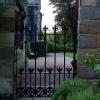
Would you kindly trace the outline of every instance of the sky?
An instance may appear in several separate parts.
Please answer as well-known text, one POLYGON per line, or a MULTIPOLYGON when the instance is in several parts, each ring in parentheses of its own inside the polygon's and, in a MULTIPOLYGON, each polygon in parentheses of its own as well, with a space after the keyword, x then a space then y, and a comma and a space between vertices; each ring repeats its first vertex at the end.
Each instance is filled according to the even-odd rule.
POLYGON ((55 25, 55 21, 54 20, 55 14, 53 14, 53 11, 54 9, 52 5, 49 5, 49 0, 41 0, 41 11, 43 16, 42 17, 42 27, 46 25, 51 29, 53 25, 54 26, 55 25))

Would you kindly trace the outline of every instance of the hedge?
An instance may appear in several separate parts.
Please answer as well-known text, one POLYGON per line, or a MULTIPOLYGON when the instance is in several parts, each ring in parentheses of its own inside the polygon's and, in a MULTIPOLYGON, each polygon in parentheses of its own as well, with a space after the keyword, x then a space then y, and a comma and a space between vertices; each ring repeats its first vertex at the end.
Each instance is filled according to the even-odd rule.
MULTIPOLYGON (((47 43, 48 51, 46 52, 54 52, 55 49, 57 53, 58 52, 64 52, 64 46, 65 45, 58 45, 57 43, 55 48, 55 43, 53 42, 49 42, 47 43)), ((68 52, 72 52, 73 51, 71 45, 72 44, 66 44, 65 48, 67 49, 65 51, 68 52)))
POLYGON ((46 48, 45 50, 45 45, 44 41, 40 40, 38 40, 38 42, 37 40, 35 44, 35 42, 31 42, 31 46, 30 47, 33 52, 34 52, 36 48, 37 56, 45 56, 45 55, 47 52, 47 45, 46 43, 46 48))

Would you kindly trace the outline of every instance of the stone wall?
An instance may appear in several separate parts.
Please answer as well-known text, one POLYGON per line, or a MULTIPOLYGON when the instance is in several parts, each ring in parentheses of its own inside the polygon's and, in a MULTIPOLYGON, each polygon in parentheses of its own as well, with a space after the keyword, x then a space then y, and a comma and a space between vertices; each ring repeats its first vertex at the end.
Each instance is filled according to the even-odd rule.
POLYGON ((89 56, 95 59, 99 59, 99 64, 100 62, 100 0, 80 0, 79 3, 79 18, 78 23, 79 27, 78 31, 79 29, 78 33, 79 32, 78 38, 79 42, 78 47, 78 66, 84 66, 84 61, 85 61, 87 56, 89 56))
MULTIPOLYGON (((14 61, 13 63, 14 59, 14 42, 15 34, 14 30, 15 32, 14 23, 15 23, 14 12, 15 6, 13 5, 0 5, 0 9, 2 6, 3 12, 1 12, 2 14, 0 17, 0 97, 1 99, 2 95, 5 95, 5 94, 10 96, 11 94, 12 96, 13 90, 13 86, 12 88, 13 84, 12 86, 13 82, 13 75, 14 61)), ((4 98, 4 100, 5 100, 6 96, 4 98)))
MULTIPOLYGON (((15 11, 16 5, 0 5, 0 8, 3 8, 1 9, 0 10, 2 15, 0 17, 0 99, 2 95, 7 95, 8 97, 8 95, 12 95, 13 93, 13 83, 14 85, 13 81, 15 72, 14 72, 16 68, 14 67, 16 67, 16 63, 14 63, 15 55, 14 57, 15 52, 14 48, 15 36, 15 11)), ((24 40, 23 43, 23 49, 19 48, 17 48, 17 67, 24 67, 25 59, 25 55, 24 40)), ((5 96, 4 97, 4 99, 1 100, 5 100, 5 97, 5 96)), ((11 100, 10 98, 9 100, 11 100)))
MULTIPOLYGON (((14 37, 15 39, 14 35, 15 37, 14 30, 15 32, 14 23, 15 23, 14 20, 15 22, 14 16, 14 12, 15 6, 9 6, 5 5, 5 7, 3 4, 4 13, 3 11, 2 18, 0 15, 0 77, 2 78, 6 78, 10 77, 9 78, 13 77, 13 67, 14 51, 14 37)), ((1 4, 0 7, 2 6, 1 4)))

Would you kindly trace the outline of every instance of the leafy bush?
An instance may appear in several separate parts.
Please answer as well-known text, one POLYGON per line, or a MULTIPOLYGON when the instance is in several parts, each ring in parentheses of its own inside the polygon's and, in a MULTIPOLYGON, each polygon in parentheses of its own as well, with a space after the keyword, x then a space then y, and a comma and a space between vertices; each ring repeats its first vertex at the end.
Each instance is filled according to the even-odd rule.
POLYGON ((100 100, 100 81, 98 80, 93 82, 93 81, 84 80, 80 79, 73 79, 75 80, 70 80, 66 81, 57 88, 54 93, 51 99, 52 100, 100 100), (90 83, 95 83, 95 86, 94 86, 90 83), (96 90, 96 92, 94 91, 96 90), (95 90, 94 89, 95 87, 95 90))
POLYGON ((96 94, 95 93, 95 97, 94 100, 100 100, 100 91, 96 94))
MULTIPOLYGON (((48 52, 54 52, 54 48, 56 51, 57 52, 64 52, 64 44, 59 44, 61 45, 58 44, 57 43, 55 48, 55 43, 53 42, 48 42, 48 46, 47 44, 48 48, 48 52)), ((66 47, 66 52, 72 52, 72 48, 71 43, 67 44, 66 43, 65 49, 66 47)))
POLYGON ((100 73, 100 54, 99 53, 95 55, 89 55, 87 52, 86 57, 85 55, 83 62, 82 60, 83 65, 84 65, 94 70, 98 73, 100 73))
POLYGON ((78 92, 75 93, 69 96, 68 97, 66 100, 95 100, 93 95, 93 91, 92 93, 91 89, 86 89, 86 90, 78 92))
POLYGON ((56 52, 64 52, 64 42, 67 42, 66 43, 66 51, 71 52, 72 50, 72 37, 71 33, 68 33, 66 39, 66 41, 65 41, 64 36, 65 35, 60 32, 59 31, 56 35, 56 36, 53 34, 49 34, 47 35, 48 47, 48 52, 54 52, 55 44, 56 42, 56 52), (56 39, 55 40, 55 38, 56 38, 56 39))
POLYGON ((46 48, 45 47, 44 41, 40 41, 38 40, 38 41, 36 41, 36 45, 35 42, 33 42, 31 43, 31 49, 33 52, 36 50, 38 56, 45 56, 45 53, 47 52, 47 44, 46 44, 46 48), (46 50, 45 50, 46 49, 46 50))
POLYGON ((66 81, 59 86, 61 87, 58 87, 55 91, 55 92, 52 97, 51 100, 66 100, 63 98, 66 98, 70 95, 76 92, 82 91, 88 88, 88 84, 86 80, 76 79, 74 80, 70 80, 66 81), (63 99, 60 99, 61 98, 63 99))
POLYGON ((47 52, 54 52, 54 43, 50 42, 47 44, 48 50, 47 52))

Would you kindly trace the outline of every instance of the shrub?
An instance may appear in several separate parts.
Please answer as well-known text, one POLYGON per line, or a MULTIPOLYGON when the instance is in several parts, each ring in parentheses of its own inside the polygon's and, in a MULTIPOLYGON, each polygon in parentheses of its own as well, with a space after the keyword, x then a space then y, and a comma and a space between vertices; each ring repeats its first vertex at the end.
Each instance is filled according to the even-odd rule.
POLYGON ((96 94, 95 95, 95 99, 93 100, 100 100, 100 91, 96 94))
POLYGON ((86 90, 78 92, 75 93, 69 96, 68 97, 66 100, 95 100, 93 95, 93 91, 92 93, 91 89, 86 89, 86 90))
POLYGON ((40 56, 45 56, 45 52, 47 52, 47 43, 46 45, 46 49, 45 51, 45 46, 44 41, 42 41, 38 40, 38 42, 37 40, 35 45, 35 42, 32 42, 31 45, 31 50, 34 52, 36 48, 37 55, 40 56))
POLYGON ((46 52, 54 52, 54 43, 50 42, 47 44, 48 51, 46 52))
MULTIPOLYGON (((54 48, 56 51, 57 52, 64 52, 64 44, 59 44, 61 45, 57 44, 56 45, 56 49, 55 47, 55 43, 53 42, 48 42, 47 48, 48 46, 48 52, 54 52, 54 48)), ((72 47, 70 45, 72 44, 68 43, 70 44, 66 44, 65 49, 66 47, 66 52, 72 52, 72 47)))
POLYGON ((51 99, 52 100, 100 100, 100 81, 98 80, 94 82, 92 81, 94 83, 95 83, 96 86, 95 87, 92 86, 91 82, 91 81, 79 79, 73 79, 75 80, 70 80, 66 81, 59 86, 55 91, 51 99), (94 88, 96 89, 96 91, 93 89, 94 88))
POLYGON ((83 65, 84 65, 94 70, 98 73, 100 73, 100 54, 98 53, 95 55, 91 55, 87 53, 84 57, 84 60, 82 61, 83 65))
POLYGON ((82 91, 86 89, 87 87, 88 89, 88 84, 86 80, 76 79, 72 80, 70 80, 66 81, 59 86, 55 91, 51 99, 52 100, 65 100, 65 98, 66 98, 70 95, 76 92, 82 91), (63 99, 60 99, 61 98, 63 99))

